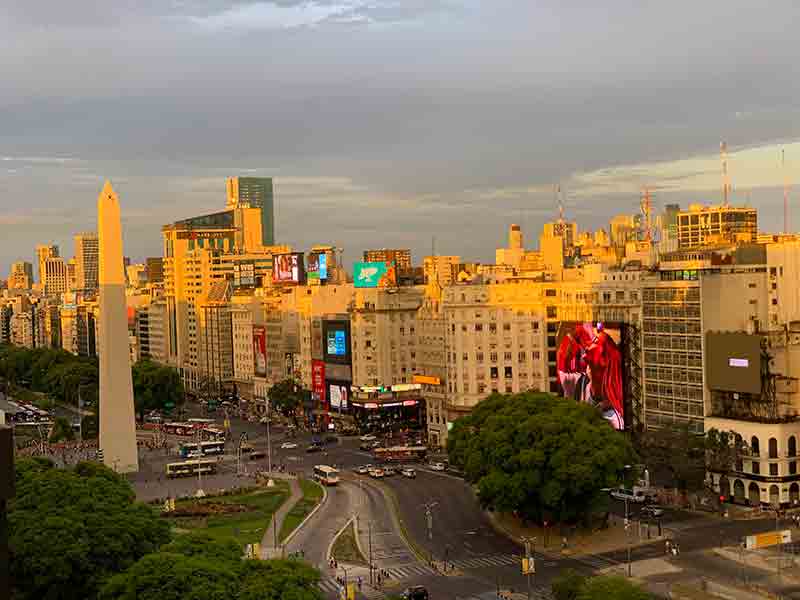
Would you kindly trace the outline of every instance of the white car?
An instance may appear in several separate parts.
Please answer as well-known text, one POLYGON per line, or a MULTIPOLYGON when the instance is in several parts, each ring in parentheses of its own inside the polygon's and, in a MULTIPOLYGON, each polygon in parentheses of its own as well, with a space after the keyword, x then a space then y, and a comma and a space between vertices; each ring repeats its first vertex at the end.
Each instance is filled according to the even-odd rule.
POLYGON ((298 444, 294 442, 285 442, 281 444, 280 448, 283 449, 294 449, 298 448, 298 444))
POLYGON ((369 475, 374 478, 383 478, 385 475, 383 469, 379 468, 374 468, 369 471, 369 475))
POLYGON ((369 434, 359 437, 360 441, 365 442, 375 441, 377 438, 376 436, 369 434))
POLYGON ((429 468, 434 471, 445 471, 446 468, 443 462, 433 462, 429 464, 429 468))
POLYGON ((192 459, 198 458, 202 458, 203 457, 203 453, 199 450, 193 450, 195 451, 191 451, 187 454, 187 458, 192 459))
POLYGON ((364 465, 360 466, 355 469, 356 473, 363 475, 368 474, 372 467, 371 465, 364 465))
POLYGON ((645 503, 647 500, 647 496, 642 490, 633 490, 622 488, 616 488, 610 491, 610 496, 615 499, 623 501, 627 500, 628 502, 645 503))
POLYGON ((415 478, 416 476, 416 472, 414 468, 407 467, 407 468, 402 468, 401 473, 404 477, 411 478, 415 478))

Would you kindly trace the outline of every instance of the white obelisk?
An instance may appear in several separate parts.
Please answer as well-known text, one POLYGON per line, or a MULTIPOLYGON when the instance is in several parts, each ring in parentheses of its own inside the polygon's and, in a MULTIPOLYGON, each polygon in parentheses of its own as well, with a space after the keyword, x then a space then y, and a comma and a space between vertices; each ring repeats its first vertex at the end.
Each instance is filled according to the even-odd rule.
POLYGON ((124 273, 123 268, 123 249, 119 202, 110 182, 106 181, 98 199, 99 267, 99 320, 100 412, 99 440, 104 464, 120 473, 138 472, 138 459, 128 331, 124 273))

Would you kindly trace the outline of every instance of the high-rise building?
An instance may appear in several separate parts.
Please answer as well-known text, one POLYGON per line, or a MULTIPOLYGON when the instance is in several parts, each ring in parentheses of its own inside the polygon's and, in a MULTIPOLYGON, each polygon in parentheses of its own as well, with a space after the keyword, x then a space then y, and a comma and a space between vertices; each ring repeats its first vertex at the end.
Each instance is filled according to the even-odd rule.
POLYGON ((261 208, 262 240, 263 245, 270 246, 275 244, 274 213, 274 201, 273 182, 272 178, 260 177, 229 177, 226 182, 227 202, 227 208, 261 208))
POLYGON ((75 291, 77 283, 77 262, 74 257, 68 260, 66 264, 67 274, 67 287, 68 291, 75 291))
POLYGON ((67 267, 63 259, 59 257, 49 257, 40 265, 43 269, 41 279, 44 285, 44 293, 49 296, 52 295, 62 294, 68 291, 68 280, 67 267))
POLYGON ((74 239, 75 243, 76 277, 76 289, 85 292, 96 292, 98 288, 99 256, 99 245, 97 232, 85 232, 76 235, 74 239))
POLYGON ((410 249, 387 249, 364 250, 362 259, 366 262, 395 262, 398 271, 411 269, 412 265, 411 253, 410 249))
POLYGON ((160 257, 151 257, 146 259, 146 270, 147 282, 151 284, 163 282, 163 259, 160 257))
POLYGON ((440 286, 444 287, 453 284, 457 279, 459 266, 461 262, 460 256, 449 256, 438 255, 434 256, 426 256, 423 261, 424 275, 426 283, 436 281, 440 286))
POLYGON ((8 279, 8 288, 26 290, 31 289, 33 282, 33 265, 29 262, 23 261, 19 261, 12 264, 9 278, 8 279))
POLYGON ((37 245, 36 250, 37 264, 38 268, 39 282, 42 285, 43 289, 46 285, 45 261, 50 258, 55 258, 59 257, 59 247, 56 245, 47 244, 49 245, 37 245))
POLYGON ((710 243, 755 242, 758 234, 757 227, 757 209, 748 207, 720 206, 705 206, 698 204, 692 204, 687 211, 682 211, 677 214, 678 244, 680 248, 685 248, 701 246, 710 243))

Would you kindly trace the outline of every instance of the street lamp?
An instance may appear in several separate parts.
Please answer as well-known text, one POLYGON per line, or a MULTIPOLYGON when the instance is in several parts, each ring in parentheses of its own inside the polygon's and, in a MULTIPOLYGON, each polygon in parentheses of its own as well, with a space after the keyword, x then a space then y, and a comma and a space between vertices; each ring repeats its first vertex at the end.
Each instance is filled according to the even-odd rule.
POLYGON ((527 592, 528 600, 532 599, 532 588, 531 575, 535 575, 535 553, 533 549, 535 547, 536 537, 525 537, 521 538, 525 545, 525 552, 527 563, 526 577, 527 581, 527 592))

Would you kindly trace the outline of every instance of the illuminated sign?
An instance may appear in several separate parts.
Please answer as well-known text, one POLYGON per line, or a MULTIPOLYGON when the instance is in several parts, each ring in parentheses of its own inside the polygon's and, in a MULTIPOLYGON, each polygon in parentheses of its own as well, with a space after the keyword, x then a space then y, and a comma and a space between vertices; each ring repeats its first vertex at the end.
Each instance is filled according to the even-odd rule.
POLYGON ((299 253, 292 253, 290 254, 278 254, 273 257, 273 282, 278 283, 303 283, 305 279, 305 273, 303 261, 303 255, 299 253))
POLYGON ((733 358, 729 358, 728 362, 730 367, 743 368, 749 368, 749 360, 747 359, 733 358))
POLYGON ((423 389, 421 385, 417 383, 412 384, 398 384, 391 386, 391 391, 395 392, 410 391, 418 390, 423 389))
POLYGON ((413 375, 413 382, 418 384, 439 385, 442 383, 439 377, 430 376, 422 375, 413 375))
POLYGON ((396 269, 393 262, 356 262, 354 265, 354 287, 359 288, 385 288, 397 286, 396 269))
POLYGON ((254 372, 256 377, 266 377, 267 372, 266 347, 266 329, 262 326, 253 326, 254 372))
POLYGON ((231 236, 231 233, 227 231, 212 231, 180 230, 176 232, 176 239, 182 240, 211 239, 225 239, 231 236))
POLYGON ((416 400, 406 400, 401 404, 404 406, 414 406, 418 404, 418 401, 416 400))

